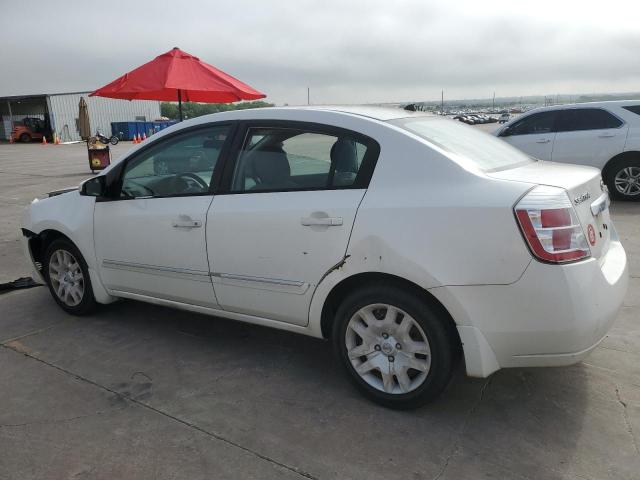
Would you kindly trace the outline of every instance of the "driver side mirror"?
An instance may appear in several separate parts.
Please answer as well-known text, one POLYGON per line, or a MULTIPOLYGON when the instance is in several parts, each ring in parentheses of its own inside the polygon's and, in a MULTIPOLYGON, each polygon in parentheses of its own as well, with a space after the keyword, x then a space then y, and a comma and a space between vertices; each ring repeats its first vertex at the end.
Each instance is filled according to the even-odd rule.
POLYGON ((87 196, 98 197, 102 197, 106 196, 106 176, 98 176, 88 180, 83 183, 80 188, 80 195, 87 196))
POLYGON ((500 132, 499 136, 502 137, 506 137, 511 135, 512 134, 512 130, 511 127, 506 127, 500 132))

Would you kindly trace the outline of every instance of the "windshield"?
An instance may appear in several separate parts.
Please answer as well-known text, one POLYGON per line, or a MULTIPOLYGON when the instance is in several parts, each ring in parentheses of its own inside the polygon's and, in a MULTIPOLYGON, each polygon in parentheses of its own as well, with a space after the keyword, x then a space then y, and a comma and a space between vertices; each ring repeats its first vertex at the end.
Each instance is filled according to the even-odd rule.
POLYGON ((434 117, 423 117, 421 118, 406 118, 389 121, 391 123, 413 133, 457 157, 470 161, 482 170, 486 172, 501 170, 511 168, 535 161, 522 152, 516 149, 505 142, 489 134, 472 127, 450 120, 434 117))

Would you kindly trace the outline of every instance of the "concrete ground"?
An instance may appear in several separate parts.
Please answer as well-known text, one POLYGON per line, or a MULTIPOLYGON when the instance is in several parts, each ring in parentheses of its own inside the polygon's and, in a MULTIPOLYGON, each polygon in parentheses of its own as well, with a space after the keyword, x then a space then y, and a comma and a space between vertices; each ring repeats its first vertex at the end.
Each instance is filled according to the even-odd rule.
MULTIPOLYGON (((459 371, 449 389, 436 403, 412 412, 389 411, 366 401, 351 387, 334 361, 326 342, 282 332, 130 301, 113 304, 86 318, 70 317, 58 309, 45 287, 0 294, 0 479, 222 479, 226 478, 481 479, 640 479, 640 204, 614 203, 613 216, 630 258, 632 278, 625 305, 607 339, 585 362, 566 368, 502 370, 485 380, 468 379, 459 371)), ((29 274, 18 241, 21 210, 37 195, 77 183, 90 176, 84 146, 4 145, 0 145, 0 283, 29 274)), ((126 151, 128 145, 117 145, 116 155, 126 151)))

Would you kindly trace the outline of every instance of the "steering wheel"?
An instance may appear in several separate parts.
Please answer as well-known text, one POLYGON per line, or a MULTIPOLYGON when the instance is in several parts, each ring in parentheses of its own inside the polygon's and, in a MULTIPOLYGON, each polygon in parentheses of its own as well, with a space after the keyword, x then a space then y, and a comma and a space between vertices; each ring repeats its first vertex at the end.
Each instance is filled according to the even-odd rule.
POLYGON ((198 192, 207 191, 209 187, 207 183, 200 177, 196 174, 191 172, 184 172, 175 175, 172 179, 172 185, 176 191, 177 190, 178 184, 178 180, 182 180, 184 182, 185 186, 182 193, 191 193, 198 192))
MULTIPOLYGON (((140 187, 142 188, 152 196, 156 193, 149 187, 141 183, 133 181, 134 180, 128 180, 128 183, 135 185, 136 187, 140 187)), ((130 190, 128 185, 123 185, 122 188, 122 192, 128 196, 134 198, 137 196, 141 196, 137 192, 130 190)))

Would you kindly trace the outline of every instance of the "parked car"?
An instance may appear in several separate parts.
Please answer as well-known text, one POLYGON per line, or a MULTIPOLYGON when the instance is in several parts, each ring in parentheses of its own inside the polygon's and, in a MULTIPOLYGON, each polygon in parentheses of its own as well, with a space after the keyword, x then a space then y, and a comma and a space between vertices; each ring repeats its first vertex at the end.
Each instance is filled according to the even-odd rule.
POLYGON ((540 108, 530 111, 506 124, 495 132, 502 139, 530 155, 543 160, 566 163, 588 165, 602 170, 602 176, 612 196, 620 199, 640 201, 640 101, 609 101, 566 105, 540 108))
POLYGON ((400 109, 313 107, 243 110, 199 117, 168 128, 133 149, 123 159, 77 188, 34 202, 24 211, 23 228, 25 252, 35 267, 33 277, 47 284, 56 303, 68 313, 80 315, 122 297, 272 327, 331 340, 339 359, 353 383, 371 399, 389 407, 410 409, 433 399, 445 389, 461 352, 468 375, 484 378, 500 368, 567 365, 580 361, 604 339, 622 303, 627 287, 627 259, 608 212, 608 200, 597 169, 536 161, 496 138, 449 119, 400 109))
POLYGON ((510 114, 508 113, 504 113, 502 114, 501 114, 498 120, 499 123, 505 123, 509 121, 510 119, 510 114))

